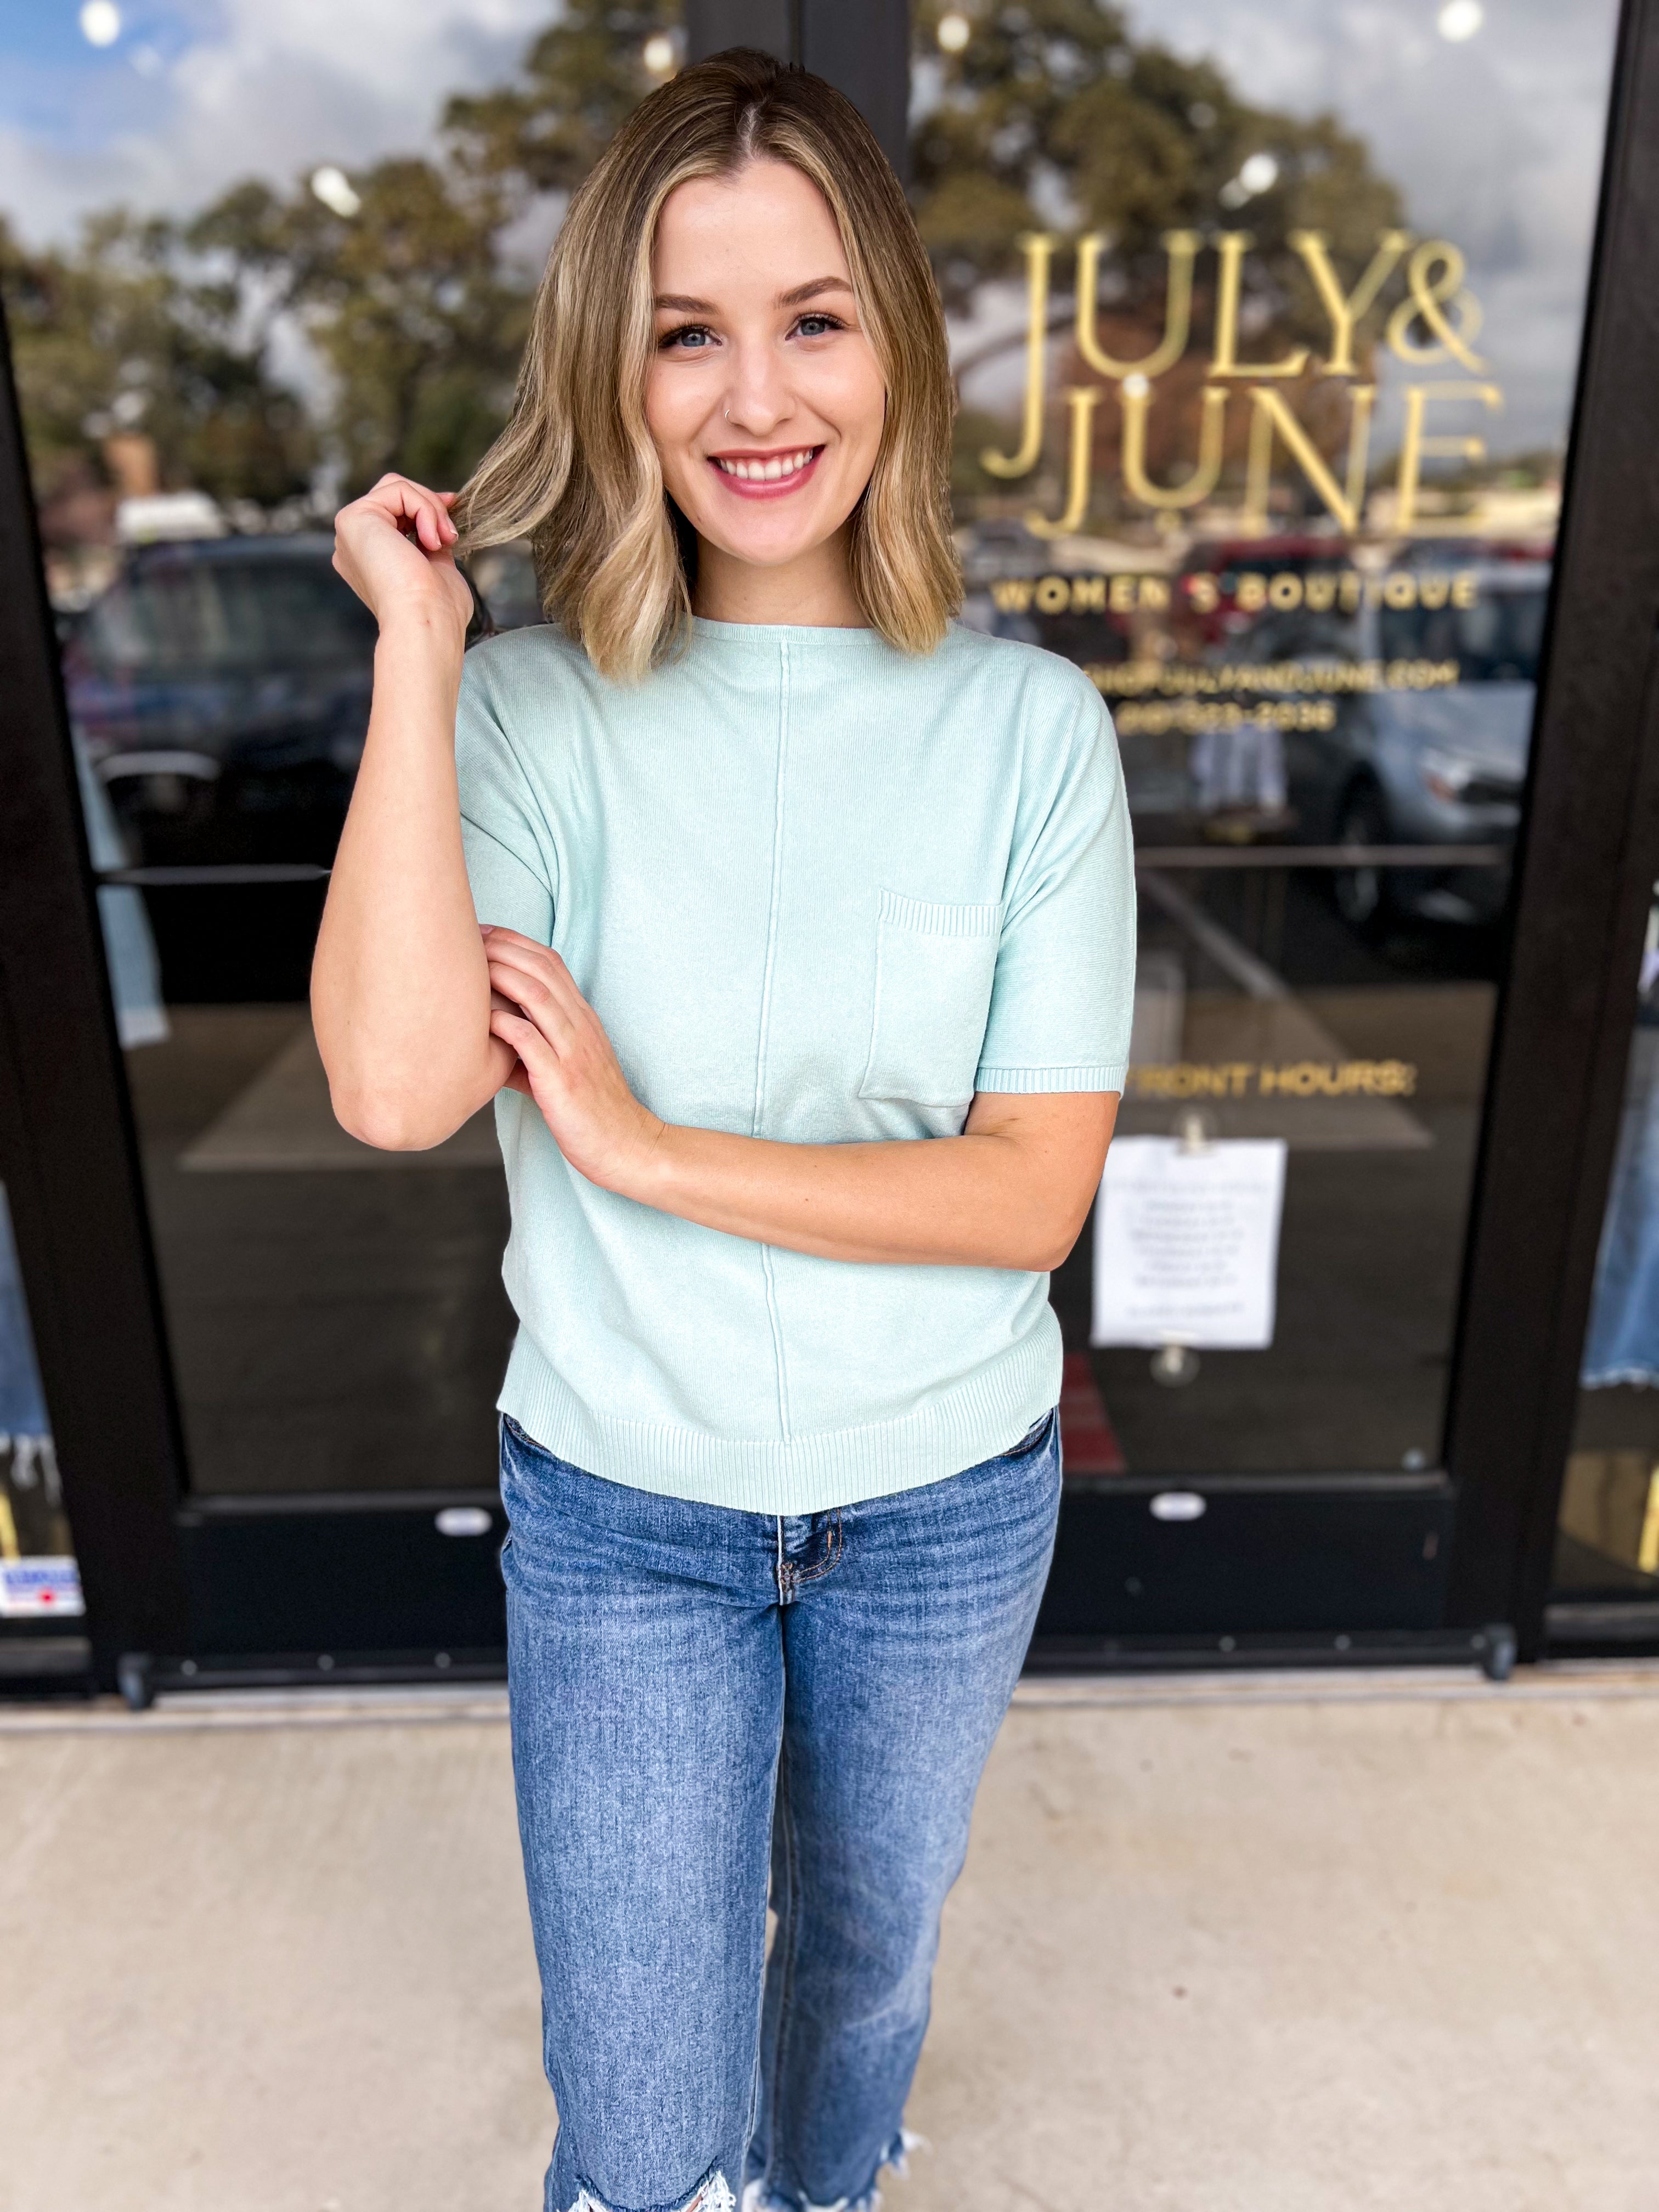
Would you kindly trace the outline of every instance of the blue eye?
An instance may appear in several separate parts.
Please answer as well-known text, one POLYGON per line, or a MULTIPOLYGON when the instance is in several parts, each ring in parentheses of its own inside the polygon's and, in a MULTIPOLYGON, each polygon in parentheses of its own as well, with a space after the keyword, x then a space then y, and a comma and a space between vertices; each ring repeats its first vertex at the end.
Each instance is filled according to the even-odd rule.
POLYGON ((817 337, 843 327, 836 319, 826 313, 810 313, 800 318, 797 325, 797 330, 800 335, 809 337, 817 337))
POLYGON ((683 325, 663 334, 659 342, 660 349, 679 348, 689 350, 706 349, 707 345, 713 343, 713 333, 704 325, 683 325))

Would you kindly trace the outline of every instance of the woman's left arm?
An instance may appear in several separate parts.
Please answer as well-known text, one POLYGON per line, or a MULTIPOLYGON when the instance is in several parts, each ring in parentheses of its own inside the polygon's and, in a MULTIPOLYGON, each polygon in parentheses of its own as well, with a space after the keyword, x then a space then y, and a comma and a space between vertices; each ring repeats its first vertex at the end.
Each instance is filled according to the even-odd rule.
POLYGON ((834 1259, 854 1261, 978 1266, 1046 1273, 1059 1266, 1074 1244, 1098 1186, 1118 1105, 1115 1092, 977 1094, 960 1137, 931 1139, 799 1145, 665 1123, 633 1096, 603 1028, 556 952, 507 929, 483 932, 495 1005, 490 1028, 520 1055, 511 1085, 533 1097, 568 1162, 591 1181, 632 1200, 732 1235, 834 1259))

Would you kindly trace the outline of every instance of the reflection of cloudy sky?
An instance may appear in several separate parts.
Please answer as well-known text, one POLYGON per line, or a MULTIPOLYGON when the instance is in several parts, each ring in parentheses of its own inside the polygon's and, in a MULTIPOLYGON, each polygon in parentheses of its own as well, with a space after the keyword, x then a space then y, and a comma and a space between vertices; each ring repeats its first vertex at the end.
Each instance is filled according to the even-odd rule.
POLYGON ((78 0, 0 0, 0 210, 28 239, 63 234, 81 212, 120 200, 150 210, 190 211, 250 172, 282 180, 324 159, 349 166, 429 143, 439 104, 448 91, 501 81, 551 10, 547 0, 120 0, 124 33, 115 46, 94 50, 77 29, 78 0))
MULTIPOLYGON (((1465 252, 1486 320, 1480 343, 1509 402, 1496 445, 1515 450, 1560 437, 1569 401, 1597 176, 1615 0, 1487 0, 1486 26, 1463 46, 1449 45, 1434 31, 1437 0, 1127 0, 1140 34, 1218 60, 1244 97, 1306 113, 1327 107, 1369 141, 1376 163, 1401 187, 1415 230, 1452 237, 1465 252)), ((428 143, 444 94, 501 79, 551 10, 548 0, 126 0, 118 44, 94 50, 79 35, 76 0, 0 0, 0 209, 27 238, 62 234, 82 211, 120 199, 150 209, 191 210, 250 171, 281 179, 326 158, 347 166, 428 143)), ((1020 374, 1017 356, 975 396, 990 401, 1020 374)))
POLYGON ((1245 99, 1305 114, 1326 109, 1368 142, 1375 165, 1400 187, 1413 232, 1453 239, 1469 259, 1468 283, 1486 313, 1479 348, 1507 398, 1502 430, 1492 425, 1493 450, 1519 450, 1558 441, 1566 430, 1595 201, 1616 9, 1615 0, 1486 0, 1485 25, 1473 40, 1453 46, 1435 32, 1438 0, 1128 0, 1127 13, 1139 34, 1218 62, 1245 99))

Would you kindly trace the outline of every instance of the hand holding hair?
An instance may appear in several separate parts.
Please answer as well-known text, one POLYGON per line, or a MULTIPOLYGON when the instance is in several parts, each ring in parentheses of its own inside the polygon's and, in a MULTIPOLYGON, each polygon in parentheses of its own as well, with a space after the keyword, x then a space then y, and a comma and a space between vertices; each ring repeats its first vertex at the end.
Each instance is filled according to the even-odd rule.
POLYGON ((387 473, 365 495, 340 509, 336 517, 333 566, 386 629, 388 623, 406 616, 422 621, 456 619, 459 645, 472 611, 471 593, 454 563, 453 549, 459 535, 448 511, 457 495, 433 491, 397 473, 387 473))

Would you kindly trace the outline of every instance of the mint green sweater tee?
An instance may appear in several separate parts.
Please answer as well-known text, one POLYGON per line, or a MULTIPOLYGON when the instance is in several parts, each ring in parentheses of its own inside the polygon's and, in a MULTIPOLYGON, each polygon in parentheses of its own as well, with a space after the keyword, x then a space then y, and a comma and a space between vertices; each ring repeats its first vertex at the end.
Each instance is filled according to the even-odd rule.
MULTIPOLYGON (((475 647, 465 660, 456 738, 465 854, 478 917, 555 945, 603 1023, 636 1096, 667 1121, 788 1142, 927 1141, 960 1133, 974 1094, 1121 1091, 1132 1018, 1135 911, 1129 822, 1112 726, 1096 690, 1073 665, 1043 652, 954 626, 931 657, 904 657, 869 630, 697 623, 687 651, 636 686, 611 684, 553 627, 526 629, 475 647)), ((520 1323, 499 1404, 533 1440, 593 1474, 664 1494, 771 1514, 807 1514, 946 1477, 1010 1447, 1057 1400, 1062 1347, 1044 1273, 981 1267, 848 1263, 773 1247, 704 1227, 596 1187, 568 1165, 532 1100, 504 1091, 495 1103, 513 1212, 503 1276, 520 1323)))

